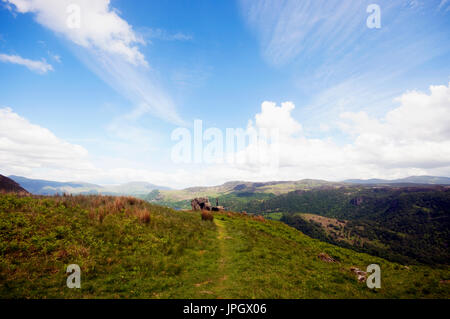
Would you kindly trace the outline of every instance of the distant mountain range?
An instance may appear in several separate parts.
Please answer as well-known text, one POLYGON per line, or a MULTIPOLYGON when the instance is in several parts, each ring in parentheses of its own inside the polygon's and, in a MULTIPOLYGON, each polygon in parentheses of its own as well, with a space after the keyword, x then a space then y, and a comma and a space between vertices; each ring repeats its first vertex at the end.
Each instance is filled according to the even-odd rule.
POLYGON ((126 195, 141 196, 146 195, 155 190, 162 191, 163 197, 167 200, 178 201, 200 196, 216 196, 231 193, 271 193, 277 195, 300 189, 306 190, 318 187, 338 187, 346 184, 377 185, 407 184, 438 185, 450 185, 450 177, 425 176, 412 176, 400 179, 391 180, 377 179, 350 179, 340 182, 330 182, 323 180, 306 179, 297 181, 281 181, 259 182, 233 181, 228 182, 221 185, 208 187, 191 187, 181 190, 173 190, 167 187, 145 182, 133 182, 116 185, 100 185, 83 182, 61 182, 37 179, 31 179, 13 175, 8 177, 32 194, 43 195, 53 195, 58 193, 83 194, 126 195))
POLYGON ((178 209, 186 209, 190 207, 190 200, 196 197, 202 197, 217 198, 227 196, 226 201, 236 203, 249 199, 262 200, 295 191, 307 191, 315 189, 332 189, 345 187, 372 186, 401 187, 408 187, 442 185, 450 185, 450 178, 446 177, 422 176, 412 176, 406 178, 394 180, 371 179, 367 180, 352 179, 339 182, 333 182, 322 180, 310 179, 306 179, 295 181, 279 181, 259 182, 233 181, 227 182, 221 185, 205 187, 203 186, 191 187, 180 190, 156 190, 147 195, 142 198, 155 203, 178 209))
POLYGON ((405 184, 409 183, 418 184, 446 185, 450 185, 450 177, 424 176, 411 176, 404 178, 391 180, 377 179, 369 179, 365 180, 359 179, 351 179, 342 181, 346 183, 357 184, 405 184))
POLYGON ((60 182, 27 178, 13 175, 8 177, 32 194, 41 195, 50 195, 66 193, 73 194, 93 194, 116 195, 132 195, 134 196, 145 195, 154 190, 168 190, 171 188, 160 186, 145 182, 133 182, 117 185, 99 185, 81 182, 60 182))

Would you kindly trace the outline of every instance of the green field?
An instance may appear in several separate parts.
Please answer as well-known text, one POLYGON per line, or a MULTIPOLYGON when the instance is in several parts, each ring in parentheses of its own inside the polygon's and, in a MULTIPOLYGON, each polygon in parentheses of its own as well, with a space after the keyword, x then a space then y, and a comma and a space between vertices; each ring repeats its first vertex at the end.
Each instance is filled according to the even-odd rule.
POLYGON ((313 239, 280 222, 230 213, 215 214, 213 222, 201 220, 199 212, 183 212, 157 206, 129 197, 118 198, 95 196, 21 197, 14 195, 0 195, 0 298, 450 298, 450 270, 448 266, 434 267, 417 265, 405 266, 336 246, 313 239), (350 267, 355 266, 363 270, 371 263, 380 264, 382 289, 371 290, 357 280, 350 267), (66 288, 66 266, 77 263, 81 268, 81 289, 66 288), (318 257, 322 252, 333 258, 336 262, 325 262, 318 257))

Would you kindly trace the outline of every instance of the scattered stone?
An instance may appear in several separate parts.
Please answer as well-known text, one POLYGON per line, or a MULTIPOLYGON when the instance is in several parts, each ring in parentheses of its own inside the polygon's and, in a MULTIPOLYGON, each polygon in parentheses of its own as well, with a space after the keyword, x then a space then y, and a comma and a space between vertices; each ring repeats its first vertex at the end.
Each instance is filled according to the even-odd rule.
POLYGON ((193 285, 196 287, 198 287, 209 284, 213 281, 211 280, 209 280, 207 281, 195 284, 193 285))
POLYGON ((263 216, 259 215, 255 216, 254 215, 253 219, 261 222, 265 222, 265 218, 263 216))
POLYGON ((327 254, 325 253, 320 253, 318 256, 318 258, 325 262, 332 263, 338 262, 336 260, 327 254))
POLYGON ((367 275, 367 273, 363 271, 356 267, 351 267, 350 270, 357 275, 357 279, 359 282, 363 282, 366 281, 367 275))

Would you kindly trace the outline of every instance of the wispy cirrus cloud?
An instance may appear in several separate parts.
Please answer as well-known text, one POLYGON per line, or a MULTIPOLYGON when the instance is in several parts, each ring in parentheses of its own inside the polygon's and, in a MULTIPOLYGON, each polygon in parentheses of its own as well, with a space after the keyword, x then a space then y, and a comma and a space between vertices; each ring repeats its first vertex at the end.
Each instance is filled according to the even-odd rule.
MULTIPOLYGON (((406 62, 405 53, 411 53, 412 44, 417 43, 416 47, 423 47, 425 36, 431 36, 433 41, 437 38, 429 34, 430 28, 424 29, 411 23, 417 11, 417 5, 412 5, 409 0, 395 2, 382 0, 378 1, 381 14, 382 28, 378 30, 369 29, 365 24, 369 15, 367 8, 370 1, 307 0, 298 1, 294 0, 279 1, 275 0, 263 0, 259 1, 241 0, 241 10, 246 21, 258 37, 263 55, 269 63, 279 66, 298 60, 306 62, 317 61, 309 68, 323 65, 329 70, 328 60, 339 64, 341 60, 346 64, 356 56, 366 61, 372 56, 378 55, 382 58, 403 57, 403 61, 397 62, 406 62)), ((447 0, 442 0, 440 7, 445 6, 447 0)), ((340 72, 343 68, 339 68, 331 72, 340 72)), ((359 65, 351 69, 353 73, 359 65)), ((420 54, 427 53, 420 49, 420 54)), ((429 50, 440 50, 436 47, 429 50)), ((321 69, 322 74, 328 71, 321 69)), ((446 45, 440 48, 448 48, 446 45)))
POLYGON ((269 63, 276 65, 282 65, 291 61, 299 55, 308 56, 319 54, 327 55, 321 48, 326 47, 330 50, 341 50, 352 45, 356 40, 355 30, 358 34, 364 32, 365 12, 364 1, 304 1, 288 0, 284 1, 268 0, 257 1, 241 0, 241 5, 244 16, 250 26, 257 34, 259 38, 263 55, 269 63))
POLYGON ((438 10, 449 11, 450 9, 450 0, 441 0, 441 1, 438 7, 438 10))
POLYGON ((411 78, 404 75, 433 60, 450 52, 450 44, 446 41, 445 24, 435 16, 437 5, 445 7, 446 1, 421 2, 408 0, 398 1, 389 1, 381 0, 376 2, 381 9, 381 29, 369 29, 366 24, 369 14, 366 7, 373 1, 303 0, 264 0, 258 1, 240 0, 242 16, 250 28, 257 36, 262 56, 268 64, 278 69, 289 69, 295 86, 303 95, 308 97, 308 104, 296 112, 302 112, 303 118, 307 116, 314 126, 318 127, 316 119, 334 118, 344 111, 371 110, 378 112, 384 112, 393 107, 392 99, 411 85, 411 78))
POLYGON ((153 39, 161 40, 166 41, 189 41, 193 40, 193 36, 192 35, 181 32, 179 32, 171 33, 166 30, 159 28, 150 28, 144 27, 139 29, 139 33, 146 39, 152 40, 153 39))
POLYGON ((26 67, 30 70, 36 72, 40 74, 44 74, 50 71, 54 71, 52 65, 48 64, 44 59, 40 61, 27 59, 22 57, 18 55, 9 55, 1 53, 0 54, 0 61, 5 63, 9 63, 21 65, 26 67))
POLYGON ((74 44, 76 53, 86 65, 108 84, 131 101, 137 109, 132 114, 141 114, 149 113, 172 123, 183 123, 170 96, 158 83, 155 77, 150 74, 153 72, 140 47, 146 44, 144 38, 134 30, 132 26, 120 16, 118 11, 112 7, 109 0, 1 0, 14 7, 13 12, 34 14, 38 23, 60 35, 74 44), (79 24, 74 26, 67 22, 74 15, 79 14, 79 24))

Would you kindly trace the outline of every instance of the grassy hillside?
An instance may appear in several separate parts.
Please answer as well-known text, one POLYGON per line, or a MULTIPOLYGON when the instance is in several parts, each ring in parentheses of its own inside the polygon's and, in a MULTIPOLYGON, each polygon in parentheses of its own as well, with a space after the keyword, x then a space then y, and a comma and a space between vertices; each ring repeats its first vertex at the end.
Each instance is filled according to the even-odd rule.
POLYGON ((395 261, 405 263, 418 262, 432 264, 450 263, 450 252, 448 248, 450 244, 450 190, 448 186, 417 185, 405 187, 356 186, 334 187, 319 187, 307 191, 300 190, 276 196, 270 196, 266 193, 267 198, 256 198, 252 196, 233 198, 234 194, 227 195, 219 198, 224 205, 236 209, 259 213, 269 217, 273 215, 277 220, 282 212, 284 216, 280 220, 315 238, 375 255, 395 261), (315 214, 327 218, 344 220, 346 224, 334 225, 324 224, 302 219, 300 214, 315 214), (333 228, 341 235, 336 237, 333 228))
MULTIPOLYGON (((251 202, 254 196, 260 196, 269 195, 274 196, 286 194, 295 191, 306 191, 318 189, 334 189, 344 187, 363 188, 364 186, 387 186, 392 187, 407 186, 414 187, 418 186, 425 187, 428 185, 441 185, 450 184, 450 178, 445 177, 423 176, 412 176, 407 178, 395 180, 349 180, 342 182, 331 182, 323 180, 306 179, 295 181, 246 182, 244 181, 236 181, 228 182, 218 186, 200 187, 192 187, 179 190, 167 190, 163 188, 159 188, 147 195, 138 195, 142 198, 166 206, 179 209, 190 208, 189 202, 192 198, 199 197, 209 197, 214 199, 218 197, 232 209, 237 210, 243 206, 244 200, 251 202), (240 202, 235 200, 240 198, 240 202)), ((256 203, 250 203, 251 208, 256 203)))
POLYGON ((404 266, 364 254, 341 248, 313 239, 282 223, 244 215, 227 213, 215 214, 214 222, 202 221, 198 212, 178 212, 131 198, 120 198, 93 196, 61 197, 19 197, 15 195, 0 195, 0 298, 7 298, 209 298, 442 298, 450 298, 450 271, 449 267, 404 266), (364 270, 371 263, 380 264, 382 273, 382 288, 375 291, 358 282, 350 267, 355 266, 364 270), (77 263, 81 268, 81 289, 66 288, 66 266, 77 263), (321 253, 333 258, 336 262, 326 262, 318 258, 321 253))

